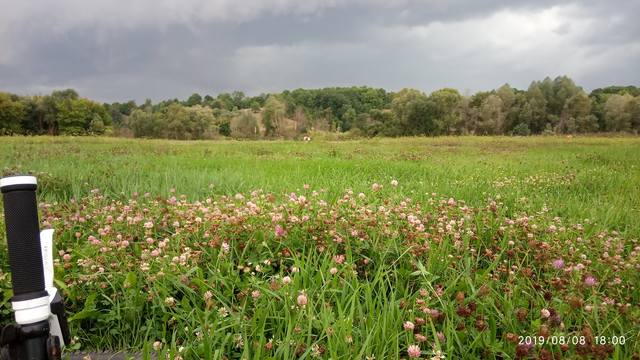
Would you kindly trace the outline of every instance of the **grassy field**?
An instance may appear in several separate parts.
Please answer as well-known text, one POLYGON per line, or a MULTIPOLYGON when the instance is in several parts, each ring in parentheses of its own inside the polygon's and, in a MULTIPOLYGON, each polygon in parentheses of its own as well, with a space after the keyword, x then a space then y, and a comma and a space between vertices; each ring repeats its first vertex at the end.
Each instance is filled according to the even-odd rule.
MULTIPOLYGON (((0 166, 4 174, 33 173, 39 177, 43 224, 59 230, 57 276, 73 315, 74 349, 157 349, 171 358, 433 358, 541 358, 585 356, 624 359, 640 355, 640 294, 636 286, 640 280, 640 138, 555 137, 455 137, 296 142, 183 142, 100 138, 0 137, 0 166), (526 335, 537 338, 533 344, 524 342, 526 335)), ((3 274, 3 316, 8 319, 9 279, 3 274)), ((7 271, 6 254, 2 253, 3 267, 7 271)))

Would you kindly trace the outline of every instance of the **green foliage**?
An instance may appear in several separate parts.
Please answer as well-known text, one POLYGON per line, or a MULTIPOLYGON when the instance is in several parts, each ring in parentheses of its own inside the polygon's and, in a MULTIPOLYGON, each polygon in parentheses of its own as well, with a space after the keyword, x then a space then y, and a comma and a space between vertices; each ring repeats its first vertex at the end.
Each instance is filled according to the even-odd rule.
POLYGON ((256 138, 259 136, 259 130, 258 123, 254 115, 250 112, 241 112, 241 115, 231 121, 231 135, 237 138, 249 138, 247 139, 256 138))
POLYGON ((263 114, 263 124, 265 128, 265 136, 268 137, 277 135, 280 128, 285 115, 285 107, 283 103, 275 96, 270 96, 267 100, 264 107, 263 114))
POLYGON ((165 128, 160 120, 159 114, 154 114, 147 110, 142 110, 138 109, 133 111, 128 120, 128 127, 132 130, 135 137, 162 137, 165 128))
POLYGON ((423 92, 413 89, 406 89, 406 88, 395 94, 391 106, 393 112, 400 125, 403 134, 416 135, 433 134, 437 128, 432 115, 428 97, 423 92))
POLYGON ((202 103, 202 98, 199 94, 195 93, 191 95, 186 102, 185 106, 190 106, 201 105, 202 103))
POLYGON ((430 113, 435 124, 435 130, 433 135, 450 134, 460 133, 456 130, 460 125, 460 114, 458 110, 462 99, 462 97, 456 89, 447 88, 435 91, 429 95, 430 113))
POLYGON ((26 115, 26 108, 24 104, 14 97, 7 93, 0 92, 0 135, 17 133, 21 131, 21 121, 26 115))
POLYGON ((104 131, 105 123, 109 122, 107 113, 103 106, 90 100, 83 98, 63 98, 56 103, 56 114, 57 128, 60 134, 73 135, 82 135, 90 131, 91 125, 93 123, 104 131))
POLYGON ((609 96, 604 106, 604 118, 606 129, 609 131, 622 131, 626 132, 631 130, 635 120, 633 119, 635 106, 637 100, 629 94, 620 95, 618 94, 613 95, 609 96))
POLYGON ((531 131, 526 123, 521 123, 519 124, 513 128, 513 132, 512 130, 513 135, 522 136, 529 136, 531 133, 531 131))
MULTIPOLYGON (((3 93, 0 102, 0 132, 7 134, 110 134, 141 137, 161 137, 175 139, 193 139, 214 138, 219 135, 232 136, 232 119, 238 119, 247 109, 256 114, 257 127, 265 131, 257 137, 297 138, 308 131, 349 132, 348 137, 397 136, 424 135, 428 136, 473 134, 478 135, 512 134, 528 128, 531 134, 614 132, 640 132, 640 88, 633 86, 613 86, 594 90, 588 95, 567 76, 559 76, 532 82, 526 91, 515 89, 506 83, 495 90, 478 92, 470 96, 463 96, 456 89, 446 88, 427 94, 415 89, 404 89, 396 93, 388 92, 383 89, 366 87, 339 87, 286 90, 278 94, 262 94, 251 97, 240 91, 219 94, 215 97, 194 93, 185 101, 170 99, 154 104, 149 100, 138 106, 134 101, 97 105, 81 97, 72 89, 54 91, 51 95, 24 97, 3 93), (132 114, 137 110, 148 112, 151 117, 138 114, 131 120, 132 114)), ((246 132, 236 132, 239 137, 247 138, 246 132)))
POLYGON ((219 134, 225 136, 231 136, 231 128, 230 121, 224 121, 219 124, 219 134))

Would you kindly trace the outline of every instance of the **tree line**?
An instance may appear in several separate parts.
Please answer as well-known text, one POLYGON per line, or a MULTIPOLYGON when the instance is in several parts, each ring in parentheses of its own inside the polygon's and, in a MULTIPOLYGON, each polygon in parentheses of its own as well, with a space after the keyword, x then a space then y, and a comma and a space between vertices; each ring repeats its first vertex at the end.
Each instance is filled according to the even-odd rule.
POLYGON ((139 105, 134 101, 122 103, 100 103, 81 97, 72 89, 54 91, 48 95, 20 96, 0 91, 0 134, 99 135, 179 139, 201 139, 225 137, 242 138, 296 138, 313 131, 348 133, 353 136, 374 136, 503 135, 560 134, 607 132, 639 133, 640 129, 640 88, 633 86, 612 86, 593 90, 588 94, 569 77, 560 76, 532 82, 526 90, 516 89, 506 84, 495 90, 478 92, 472 95, 463 95, 457 89, 445 88, 427 94, 417 89, 405 89, 395 92, 369 87, 341 87, 287 90, 280 93, 248 96, 241 92, 223 93, 216 96, 195 94, 184 100, 172 99, 153 104, 150 99, 139 105))

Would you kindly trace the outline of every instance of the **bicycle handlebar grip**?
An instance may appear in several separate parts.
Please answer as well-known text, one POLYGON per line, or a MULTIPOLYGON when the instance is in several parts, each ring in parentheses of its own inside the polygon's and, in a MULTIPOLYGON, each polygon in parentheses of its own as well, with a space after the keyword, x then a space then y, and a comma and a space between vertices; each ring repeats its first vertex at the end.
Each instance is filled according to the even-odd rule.
POLYGON ((39 223, 36 196, 37 180, 32 176, 14 176, 0 179, 0 189, 3 195, 6 231, 10 265, 12 276, 13 296, 12 301, 22 301, 40 298, 48 295, 45 290, 43 264, 39 233, 39 223))

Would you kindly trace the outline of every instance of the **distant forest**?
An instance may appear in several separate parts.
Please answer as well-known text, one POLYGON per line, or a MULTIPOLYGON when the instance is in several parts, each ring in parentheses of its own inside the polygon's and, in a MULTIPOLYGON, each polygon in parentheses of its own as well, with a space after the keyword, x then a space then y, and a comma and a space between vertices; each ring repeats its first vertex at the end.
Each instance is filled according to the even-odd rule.
POLYGON ((335 133, 345 137, 469 135, 503 135, 564 134, 607 132, 639 133, 640 129, 640 88, 633 86, 612 86, 593 90, 588 94, 568 76, 532 82, 526 90, 515 89, 506 84, 495 90, 478 92, 470 96, 463 95, 456 89, 446 88, 427 94, 417 89, 404 89, 398 92, 389 92, 383 89, 366 87, 336 87, 320 89, 299 89, 250 97, 239 91, 214 96, 194 94, 184 101, 176 99, 153 103, 149 99, 142 104, 131 101, 123 103, 101 103, 82 97, 73 89, 54 91, 48 95, 21 96, 0 91, 0 135, 103 135, 148 138, 191 139, 238 138, 296 138, 321 133, 335 133))

